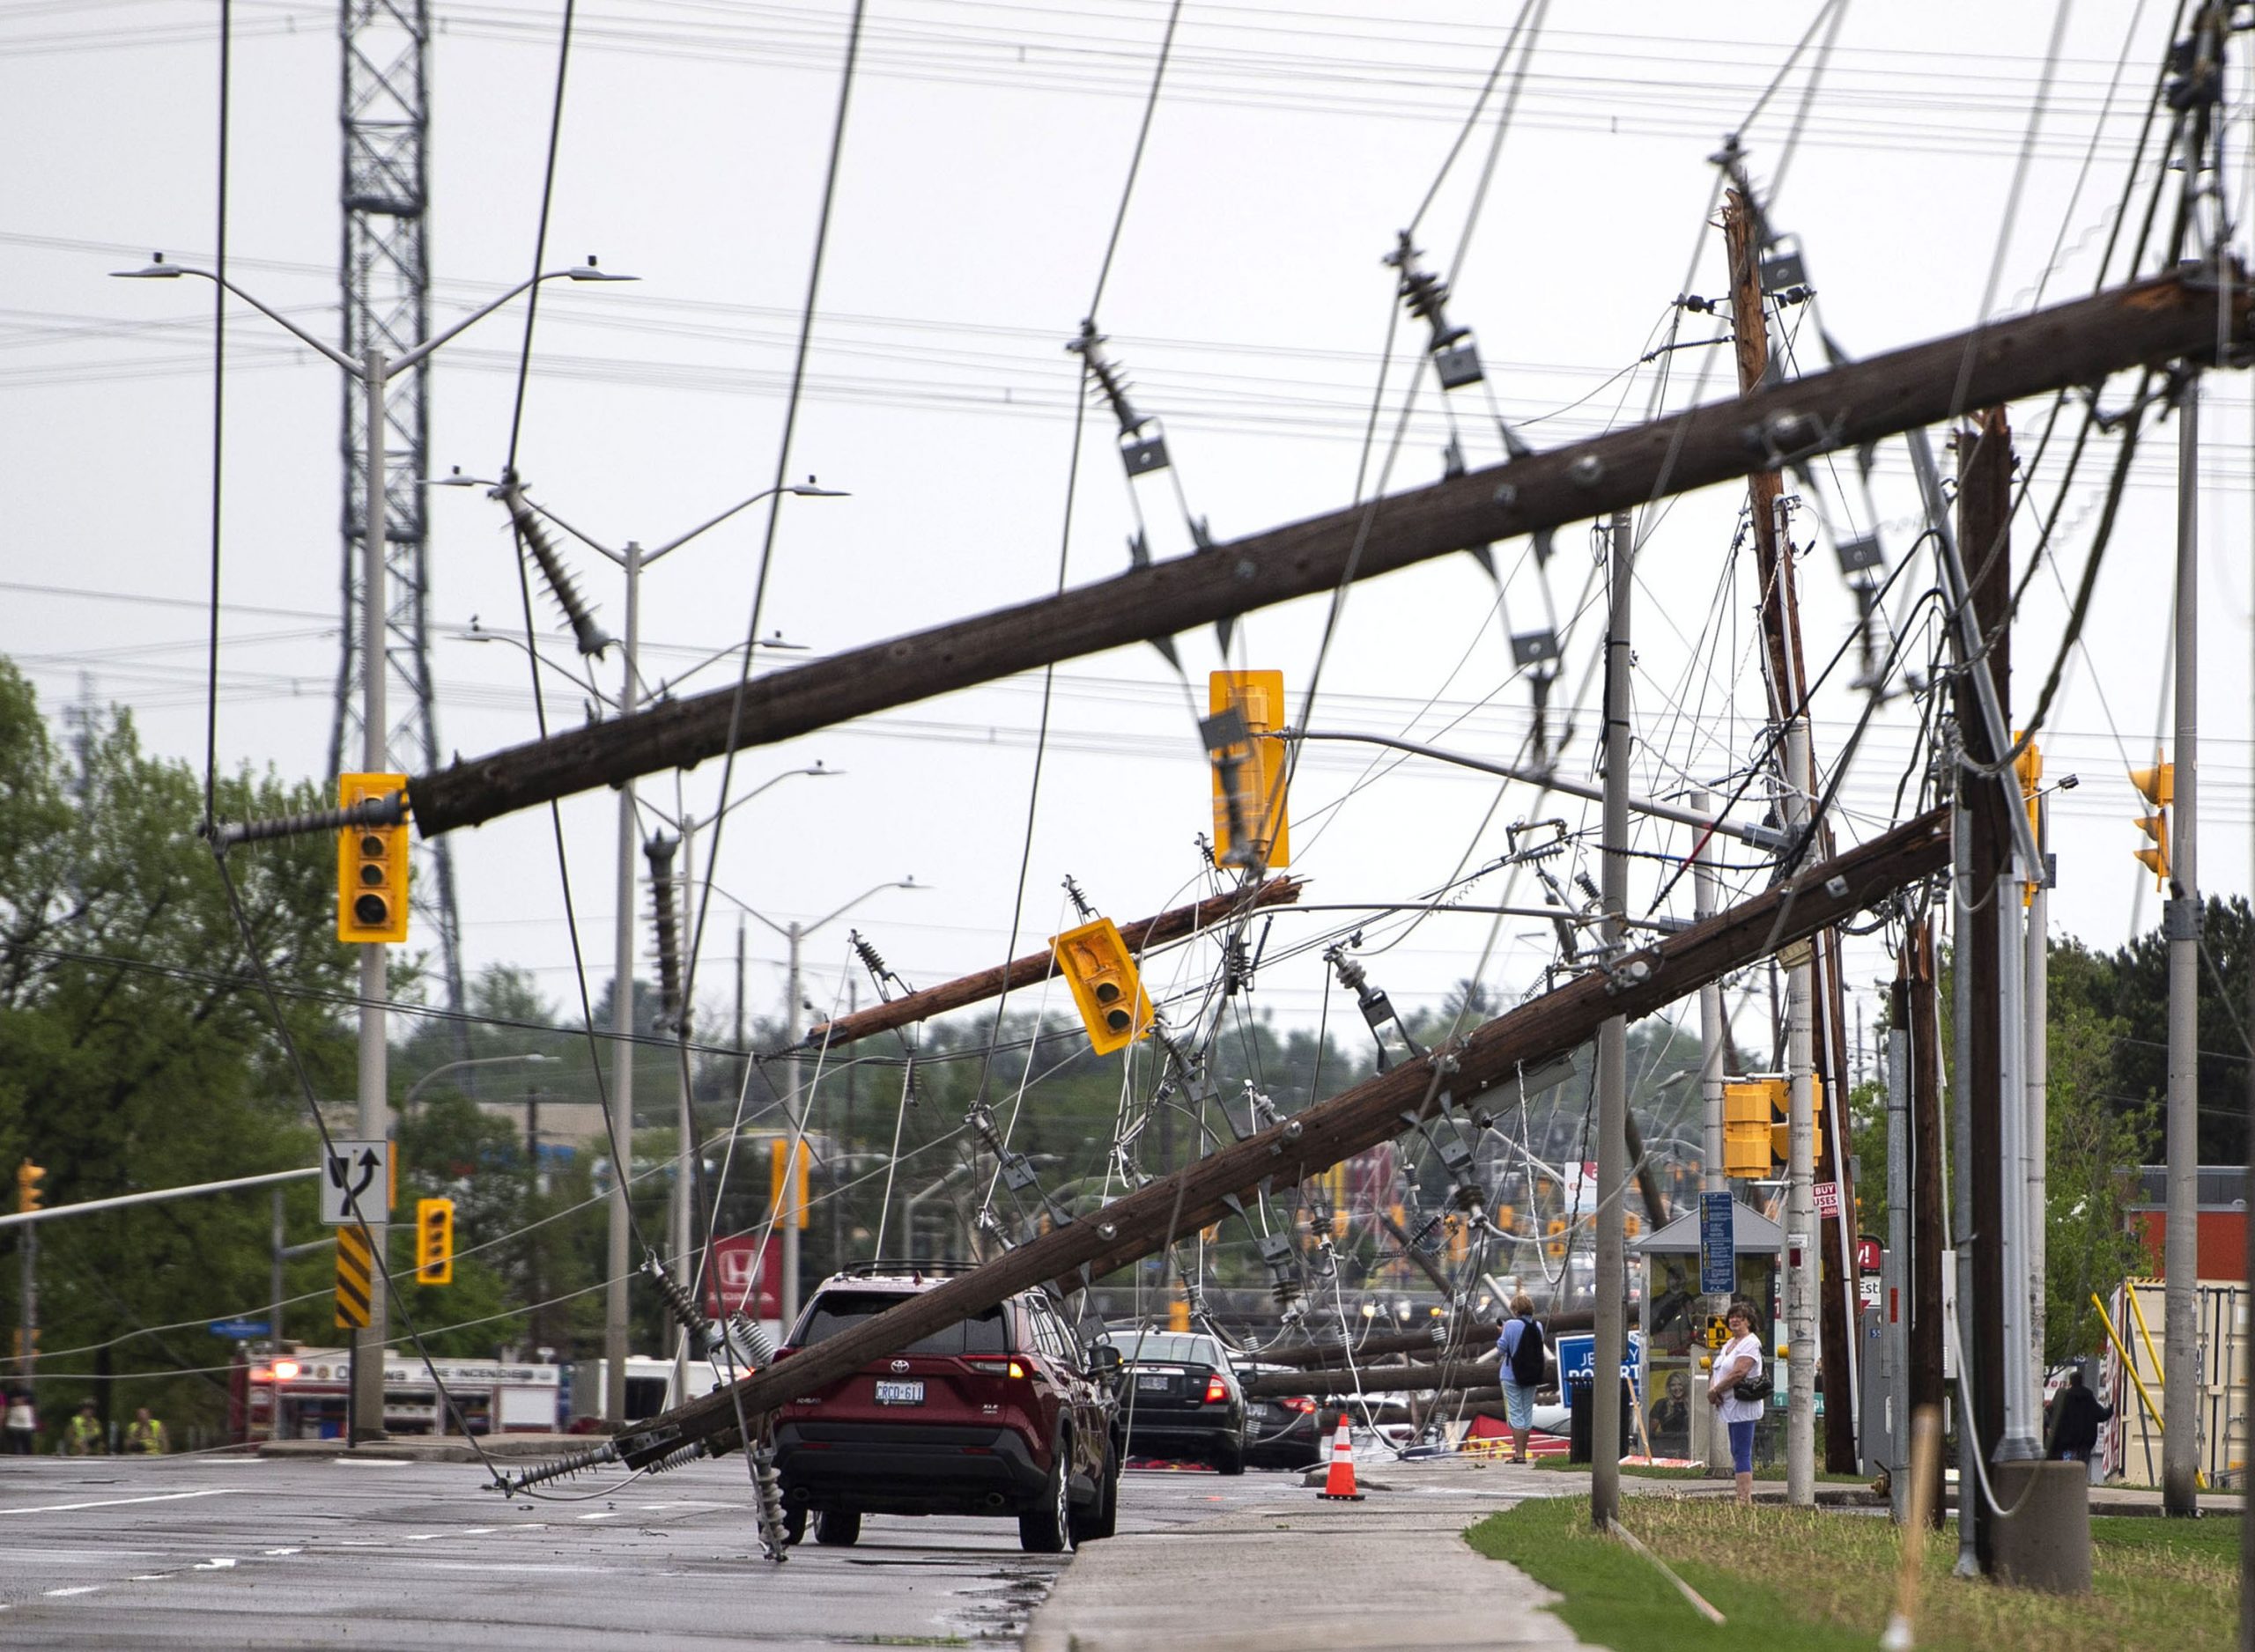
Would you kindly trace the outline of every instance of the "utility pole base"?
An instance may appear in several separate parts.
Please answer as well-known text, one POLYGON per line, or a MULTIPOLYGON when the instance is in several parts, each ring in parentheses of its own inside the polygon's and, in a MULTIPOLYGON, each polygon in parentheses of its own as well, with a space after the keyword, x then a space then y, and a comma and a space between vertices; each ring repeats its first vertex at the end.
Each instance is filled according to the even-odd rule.
POLYGON ((2015 1509, 2012 1518, 1994 1520, 1994 1580, 2000 1583, 2055 1594, 2089 1593, 2092 1582, 2088 1466, 2083 1463, 2034 1460, 1993 1464, 1990 1473, 1997 1497, 2004 1507, 2015 1509))

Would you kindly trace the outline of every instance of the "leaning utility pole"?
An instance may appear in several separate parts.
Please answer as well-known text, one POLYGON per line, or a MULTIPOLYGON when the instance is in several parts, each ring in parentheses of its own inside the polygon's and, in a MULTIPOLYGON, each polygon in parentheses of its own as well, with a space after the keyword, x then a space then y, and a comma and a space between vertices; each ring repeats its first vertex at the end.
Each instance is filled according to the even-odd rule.
POLYGON ((1836 858, 1816 862, 1711 920, 1621 956, 1474 1029, 1442 1053, 1426 1052, 1124 1196, 719 1391, 675 1408, 573 1464, 619 1459, 634 1467, 660 1462, 698 1441, 715 1450, 736 1449, 739 1416, 761 1427, 768 1412, 909 1343, 1038 1284, 1069 1291, 1165 1248, 1174 1235, 1231 1217, 1261 1184, 1293 1184, 1421 1124, 1460 1130, 1479 1115, 1467 1112, 1483 1094, 1586 1043, 1608 1018, 1641 1018, 1771 952, 1848 918, 1944 870, 1948 857, 1944 816, 1934 810, 1836 858))
MULTIPOLYGON (((617 812, 611 1089, 606 1119, 611 1178, 608 1206, 604 1309, 604 1420, 614 1431, 624 1425, 629 1331, 632 1222, 631 1200, 634 1134, 635 992, 634 978, 638 831, 635 786, 631 779, 619 787, 617 812)), ((625 546, 625 605, 619 714, 621 721, 633 717, 639 698, 639 593, 642 551, 637 541, 625 546)))
MULTIPOLYGON (((1816 1364, 1821 1361, 1826 1393, 1826 1467, 1838 1472, 1856 1468, 1856 1347, 1852 1314, 1853 1246, 1846 1239, 1846 1214, 1854 1198, 1839 1122, 1847 1088, 1837 937, 1823 936, 1809 959, 1812 1084, 1831 1102, 1825 1111, 1834 1151, 1825 1155, 1836 1200, 1831 1220, 1811 1216, 1818 1277, 1816 1364), (1821 1289, 1826 1277, 1840 1287, 1829 1295, 1821 1289)), ((1793 557, 1786 528, 1781 473, 1771 467, 1749 476, 1749 505, 1771 721, 1780 727, 1810 712, 1793 557)), ((1771 377, 1762 254, 1764 229, 1758 210, 1740 188, 1726 189, 1723 225, 1731 284, 1734 349, 1741 395, 1752 395, 1771 377)), ((1800 791, 1812 800, 1815 794, 1814 750, 1800 791)), ((1829 822, 1818 822, 1820 848, 1830 848, 1829 822)))
POLYGON ((2198 1000, 2201 911, 2197 871, 2199 376, 2189 370, 2180 382, 2177 409, 2179 425, 2176 584, 2174 803, 2169 826, 2170 898, 2163 911, 2169 967, 2166 1124, 2167 1226, 2164 1241, 2163 1438, 2162 1484, 2164 1513, 2177 1516, 2196 1516, 2200 1369, 2198 1335, 2198 1000))
MULTIPOLYGON (((1943 1304, 1945 1231, 1943 1218, 1944 1158, 1941 1145, 1941 1058, 1935 951, 1931 919, 1921 919, 1909 933, 1903 987, 1906 1025, 1910 1029, 1911 1162, 1908 1180, 1900 1196, 1909 1201, 1910 1238, 1904 1307, 1910 1320, 1904 1402, 1911 1416, 1930 1406, 1939 1414, 1946 1400, 1943 1304)), ((1939 1530, 1944 1516, 1941 1454, 1932 1453, 1932 1481, 1925 1504, 1933 1525, 1939 1530)))
MULTIPOLYGON (((345 0, 340 9, 343 242, 339 264, 344 353, 357 362, 376 347, 396 359, 426 343, 430 276, 425 242, 428 0, 345 0)), ((381 743, 403 752, 410 769, 436 765, 443 756, 437 733, 429 634, 425 497, 429 418, 427 363, 403 372, 383 403, 384 445, 372 450, 366 430, 371 404, 347 380, 341 421, 344 475, 343 632, 328 771, 342 772, 354 721, 366 714, 352 691, 359 677, 396 674, 412 711, 381 743), (360 624, 371 487, 383 494, 381 544, 388 579, 376 607, 381 628, 360 624), (381 477, 372 477, 366 466, 371 450, 385 454, 381 477)), ((446 993, 460 1058, 470 1054, 451 845, 432 844, 434 896, 416 899, 437 926, 446 993)))
MULTIPOLYGON (((1615 1014, 1598 1027, 1595 1073, 1598 1122, 1597 1198, 1593 1282, 1595 1317, 1592 1361, 1592 1522, 1599 1532, 1608 1531, 1620 1513, 1621 1373, 1625 1357, 1625 1187, 1627 1119, 1626 1018, 1615 1014)), ((1628 851, 1630 730, 1632 539, 1629 513, 1620 511, 1611 520, 1604 690, 1605 709, 1601 889, 1608 963, 1627 950, 1628 851)))
POLYGON ((1056 594, 851 649, 733 688, 665 702, 636 716, 581 726, 412 778, 408 789, 418 831, 433 837, 586 791, 780 740, 1030 669, 1179 632, 1490 543, 1556 527, 1919 428, 1956 410, 2099 381, 2113 371, 2171 358, 2208 359, 2245 333, 2249 304, 2244 285, 2231 286, 2220 329, 2216 275, 2206 269, 2172 273, 1818 373, 1167 560, 1056 594))

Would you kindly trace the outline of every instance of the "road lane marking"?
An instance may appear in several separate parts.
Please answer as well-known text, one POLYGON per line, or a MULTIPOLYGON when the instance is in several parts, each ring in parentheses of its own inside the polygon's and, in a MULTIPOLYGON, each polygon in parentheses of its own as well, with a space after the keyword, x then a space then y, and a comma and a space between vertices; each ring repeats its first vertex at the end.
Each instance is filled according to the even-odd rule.
POLYGON ((80 1596, 97 1592, 102 1585, 90 1585, 59 1588, 42 1591, 47 1597, 64 1597, 80 1596))
POLYGON ((233 1494, 245 1494, 243 1488, 212 1488, 195 1491, 71 1503, 0 1509, 0 1516, 55 1512, 71 1512, 86 1509, 150 1503, 233 1494))
POLYGON ((609 1510, 584 1514, 575 1517, 583 1522, 602 1520, 614 1517, 619 1513, 624 1511, 609 1510))
POLYGON ((235 1559, 228 1557, 215 1557, 207 1562, 196 1562, 192 1568, 198 1571, 211 1571, 233 1568, 238 1563, 235 1559))
POLYGON ((262 1550, 262 1554, 269 1556, 285 1556, 303 1552, 300 1547, 277 1547, 262 1550))

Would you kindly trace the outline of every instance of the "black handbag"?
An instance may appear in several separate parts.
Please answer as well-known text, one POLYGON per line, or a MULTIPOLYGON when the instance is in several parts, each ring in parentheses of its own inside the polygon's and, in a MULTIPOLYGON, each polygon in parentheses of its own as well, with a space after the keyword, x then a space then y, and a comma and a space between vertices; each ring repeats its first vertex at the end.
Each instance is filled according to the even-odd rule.
POLYGON ((1767 1373, 1764 1371, 1740 1379, 1734 1386, 1731 1391, 1737 1398, 1746 1401, 1759 1402, 1769 1400, 1773 1392, 1772 1383, 1767 1373))

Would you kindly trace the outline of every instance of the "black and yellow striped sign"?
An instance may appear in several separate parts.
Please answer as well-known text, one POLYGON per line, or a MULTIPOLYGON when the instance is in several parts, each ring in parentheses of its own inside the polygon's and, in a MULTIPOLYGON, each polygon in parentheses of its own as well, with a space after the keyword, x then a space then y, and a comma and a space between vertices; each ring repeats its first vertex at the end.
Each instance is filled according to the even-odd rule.
POLYGON ((338 1328, 365 1330, 369 1326, 372 1294, 373 1259, 369 1238, 365 1228, 356 1225, 341 1227, 336 1230, 335 1302, 335 1323, 338 1328))

